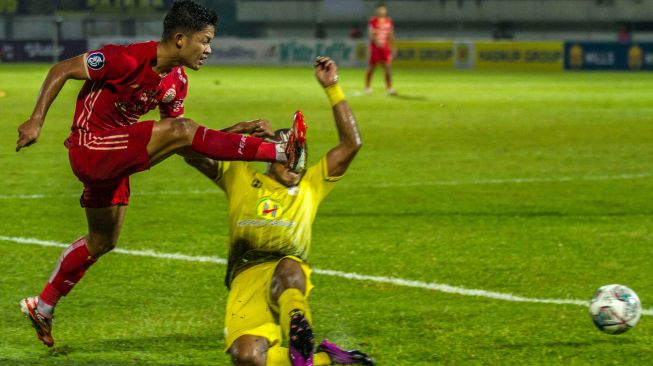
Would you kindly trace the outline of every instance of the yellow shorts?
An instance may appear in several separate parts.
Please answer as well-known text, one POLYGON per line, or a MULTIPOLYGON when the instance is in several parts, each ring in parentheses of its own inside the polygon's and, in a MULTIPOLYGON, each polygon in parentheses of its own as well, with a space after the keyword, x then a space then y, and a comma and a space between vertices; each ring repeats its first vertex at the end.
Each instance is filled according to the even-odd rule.
POLYGON ((227 352, 235 340, 244 335, 250 335, 263 337, 267 339, 270 345, 281 344, 282 337, 281 330, 278 320, 278 308, 270 302, 270 286, 277 265, 281 260, 288 258, 300 263, 306 278, 306 292, 304 296, 308 296, 313 286, 310 280, 310 267, 300 259, 294 256, 287 256, 276 262, 268 262, 255 265, 238 274, 232 283, 228 296, 225 314, 225 350, 227 352))

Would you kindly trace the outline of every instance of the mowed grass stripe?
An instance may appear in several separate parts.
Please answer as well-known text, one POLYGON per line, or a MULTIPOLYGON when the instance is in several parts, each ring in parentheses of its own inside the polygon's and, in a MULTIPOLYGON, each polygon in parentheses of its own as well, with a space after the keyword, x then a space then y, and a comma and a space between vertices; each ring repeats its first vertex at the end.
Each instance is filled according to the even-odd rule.
MULTIPOLYGON (((610 175, 587 176, 575 177, 568 176, 552 177, 545 177, 494 179, 464 180, 454 181, 432 181, 410 182, 391 182, 371 184, 360 184, 354 187, 363 189, 372 188, 416 187, 417 186, 444 186, 477 185, 516 184, 539 183, 560 183, 578 181, 598 181, 621 180, 632 180, 649 178, 653 177, 653 173, 645 172, 645 173, 610 175)), ((215 194, 222 192, 216 188, 212 190, 165 191, 139 192, 131 192, 132 196, 181 195, 215 194)), ((79 193, 57 194, 26 194, 0 195, 0 199, 5 200, 29 200, 50 198, 73 197, 79 196, 79 193)))
MULTIPOLYGON (((553 299, 531 298, 505 293, 447 285, 448 284, 433 283, 404 279, 395 277, 375 276, 324 269, 312 268, 313 273, 329 276, 355 280, 388 284, 398 286, 424 289, 466 296, 474 296, 512 302, 588 306, 588 301, 573 299, 553 299)), ((193 262, 210 263, 226 265, 227 259, 214 256, 195 256, 178 253, 163 253, 150 250, 131 250, 116 248, 113 252, 120 254, 193 262)), ((32 238, 0 236, 0 241, 40 246, 66 248, 70 244, 32 238)), ((643 315, 653 315, 653 309, 643 309, 643 315)))

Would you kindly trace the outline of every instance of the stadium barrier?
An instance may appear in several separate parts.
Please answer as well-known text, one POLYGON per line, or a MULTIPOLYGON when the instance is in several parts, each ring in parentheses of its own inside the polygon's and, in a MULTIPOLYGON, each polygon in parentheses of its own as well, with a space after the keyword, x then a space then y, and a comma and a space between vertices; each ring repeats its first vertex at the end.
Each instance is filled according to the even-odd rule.
POLYGON ((565 69, 572 70, 653 70, 653 43, 631 43, 601 42, 565 42, 565 69))
MULTIPOLYGON (((395 52, 393 64, 398 67, 418 67, 441 68, 446 68, 450 69, 455 66, 454 47, 454 43, 450 41, 433 42, 427 41, 398 41, 394 43, 395 52)), ((367 44, 363 43, 363 47, 367 49, 367 44)))
POLYGON ((562 42, 493 42, 488 41, 484 42, 475 42, 474 47, 474 68, 478 69, 507 70, 527 70, 550 71, 561 71, 563 68, 563 53, 564 51, 562 42))
POLYGON ((525 70, 558 71, 563 69, 564 51, 563 42, 547 42, 475 41, 455 42, 433 41, 395 41, 396 54, 394 64, 398 67, 415 67, 473 69, 490 70, 525 70))
POLYGON ((86 52, 87 48, 87 40, 67 40, 60 42, 55 50, 52 40, 0 40, 0 61, 5 62, 51 62, 56 53, 59 59, 66 59, 80 54, 86 52))
MULTIPOLYGON (((253 39, 219 38, 212 45, 212 53, 206 63, 211 64, 258 65, 304 65, 311 64, 316 56, 321 55, 329 56, 341 65, 347 67, 365 66, 366 58, 366 44, 360 41, 344 40, 288 39, 253 39)), ((90 49, 96 49, 107 43, 124 44, 151 39, 157 39, 157 37, 146 38, 140 37, 93 37, 88 40, 90 49)))
MULTIPOLYGON (((396 40, 395 45, 396 50, 393 66, 445 69, 520 70, 558 71, 563 70, 653 70, 653 43, 579 42, 552 42, 472 41, 418 41, 396 40)), ((269 39, 248 39, 220 38, 212 45, 213 52, 207 63, 242 65, 308 65, 318 55, 326 55, 336 60, 343 67, 362 67, 366 65, 368 48, 367 40, 269 39)), ((55 51, 51 40, 0 40, 0 61, 11 62, 51 62, 55 52, 63 59, 77 55, 89 50, 97 49, 108 43, 125 44, 159 38, 155 36, 146 37, 109 37, 92 37, 86 40, 63 40, 55 51)))
MULTIPOLYGON (((488 42, 418 41, 396 40, 395 45, 396 49, 393 66, 398 67, 411 67, 449 69, 459 68, 465 69, 532 70, 563 70, 563 42, 488 42)), ((214 64, 261 65, 309 65, 316 56, 325 55, 333 58, 343 67, 361 67, 366 65, 367 61, 368 44, 366 40, 328 40, 306 39, 249 39, 221 38, 212 44, 213 52, 207 63, 214 64)), ((101 47, 104 43, 114 43, 123 44, 143 40, 142 38, 104 37, 89 39, 89 46, 93 49, 101 47)))

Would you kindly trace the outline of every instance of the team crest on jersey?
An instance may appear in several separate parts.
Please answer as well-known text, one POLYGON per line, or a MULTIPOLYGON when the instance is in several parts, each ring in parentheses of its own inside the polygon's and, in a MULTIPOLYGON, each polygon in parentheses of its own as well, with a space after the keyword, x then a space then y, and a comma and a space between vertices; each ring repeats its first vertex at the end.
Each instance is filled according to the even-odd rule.
POLYGON ((280 217, 283 211, 281 205, 277 202, 268 197, 264 197, 258 202, 256 210, 257 211, 257 215, 266 220, 274 220, 280 217))
POLYGON ((105 63, 105 57, 103 53, 101 52, 94 52, 88 56, 86 62, 89 68, 96 71, 102 69, 105 63))
POLYGON ((173 88, 171 88, 167 90, 162 99, 162 102, 165 103, 169 103, 174 100, 174 99, 176 96, 176 90, 173 88))

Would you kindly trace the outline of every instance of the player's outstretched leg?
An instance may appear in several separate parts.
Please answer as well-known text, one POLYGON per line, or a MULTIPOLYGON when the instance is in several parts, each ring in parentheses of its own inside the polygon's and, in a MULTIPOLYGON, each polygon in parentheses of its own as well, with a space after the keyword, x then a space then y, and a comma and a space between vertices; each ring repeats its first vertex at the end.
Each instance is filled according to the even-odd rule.
POLYGON ((114 206, 110 207, 93 209, 87 207, 86 211, 89 227, 89 234, 78 239, 65 249, 59 258, 51 275, 39 296, 23 298, 20 302, 20 309, 36 330, 37 336, 46 346, 51 347, 55 344, 52 335, 52 323, 55 308, 60 299, 68 294, 84 275, 90 266, 94 264, 101 255, 111 250, 116 245, 126 210, 127 206, 114 206))
POLYGON ((188 148, 206 157, 217 160, 231 160, 277 162, 287 163, 292 166, 303 169, 299 161, 305 153, 305 139, 295 139, 286 143, 273 143, 267 142, 260 138, 216 130, 199 125, 189 118, 168 118, 155 123, 147 149, 152 164, 156 164, 171 155, 188 148), (302 153, 293 155, 291 160, 287 155, 287 151, 295 150, 302 153))
POLYGON ((279 306, 279 320, 283 334, 287 335, 289 340, 289 348, 288 355, 293 366, 312 366, 315 349, 315 341, 312 329, 310 325, 311 317, 310 311, 306 297, 306 277, 299 262, 289 258, 284 258, 277 265, 271 284, 271 300, 279 306))

